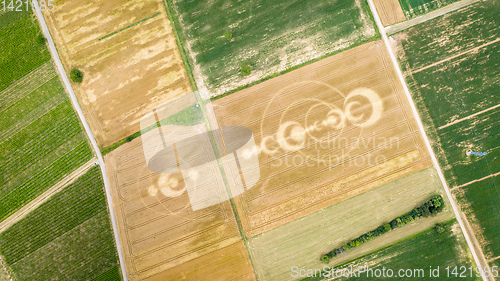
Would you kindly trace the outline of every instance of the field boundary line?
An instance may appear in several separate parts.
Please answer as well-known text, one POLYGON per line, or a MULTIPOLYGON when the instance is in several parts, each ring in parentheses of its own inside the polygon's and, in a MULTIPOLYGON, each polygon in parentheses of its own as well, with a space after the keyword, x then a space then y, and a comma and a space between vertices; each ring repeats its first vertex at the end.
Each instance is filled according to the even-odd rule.
POLYGON ((146 21, 157 16, 161 14, 159 11, 158 13, 154 14, 153 15, 140 20, 125 27, 115 31, 102 37, 97 40, 100 41, 107 38, 117 34, 118 33, 134 26, 141 23, 146 21))
MULTIPOLYGON (((411 96, 408 86, 404 80, 404 76, 393 51, 387 35, 374 5, 373 0, 367 0, 377 25, 392 62, 394 68, 401 83, 413 113, 414 117, 425 143, 432 161, 438 173, 438 175, 442 183, 443 187, 452 207, 465 239, 473 257, 476 266, 480 266, 483 268, 488 265, 484 255, 477 241, 469 224, 465 224, 463 216, 455 200, 452 195, 449 187, 446 181, 440 166, 425 130, 414 102, 411 96)), ((493 280, 493 278, 485 276, 484 271, 481 275, 483 281, 493 280)))
POLYGON ((424 22, 438 17, 454 11, 467 6, 475 2, 482 1, 480 0, 461 0, 463 1, 456 2, 445 6, 441 8, 420 16, 413 18, 413 19, 385 27, 385 32, 389 35, 391 35, 419 24, 424 22))
POLYGON ((0 234, 6 230, 10 227, 24 218, 31 212, 50 199, 54 195, 61 191, 67 186, 74 182, 77 179, 84 174, 94 166, 97 160, 96 156, 86 163, 79 167, 54 185, 31 201, 16 212, 4 220, 0 224, 0 234))
POLYGON ((499 259, 500 259, 500 256, 496 256, 498 257, 491 258, 488 262, 490 262, 490 263, 499 259))
POLYGON ((468 53, 474 52, 482 48, 500 41, 500 38, 498 38, 492 41, 473 48, 468 50, 452 56, 432 64, 426 66, 416 70, 415 71, 411 70, 412 74, 414 74, 422 71, 435 66, 451 60, 460 56, 464 55, 468 53))
POLYGON ((32 5, 35 11, 36 16, 40 24, 42 31, 45 36, 51 55, 51 56, 55 63, 61 79, 66 90, 70 98, 72 104, 79 118, 87 136, 97 157, 101 171, 106 194, 106 200, 108 204, 109 216, 112 225, 112 229, 115 240, 115 244, 120 265, 121 274, 124 281, 128 281, 128 277, 126 273, 125 262, 119 235, 117 221, 111 194, 111 190, 109 181, 103 157, 92 131, 79 104, 78 100, 72 87, 62 63, 48 27, 37 0, 32 0, 32 5))
POLYGON ((499 104, 489 108, 476 113, 472 114, 468 116, 457 120, 444 125, 437 128, 437 130, 440 130, 448 127, 466 120, 470 119, 474 117, 492 110, 500 107, 500 104, 499 104))
POLYGON ((482 181, 487 179, 493 177, 500 175, 500 172, 498 172, 494 174, 491 174, 482 178, 474 180, 458 186, 456 186, 451 189, 452 191, 469 185, 474 183, 482 181))

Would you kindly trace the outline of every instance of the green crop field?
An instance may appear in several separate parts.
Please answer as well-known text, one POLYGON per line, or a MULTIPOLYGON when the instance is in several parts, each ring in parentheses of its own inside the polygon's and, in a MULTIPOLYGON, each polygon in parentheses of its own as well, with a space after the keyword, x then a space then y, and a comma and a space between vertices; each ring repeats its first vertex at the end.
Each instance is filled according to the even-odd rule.
POLYGON ((190 59, 194 76, 200 91, 207 90, 212 97, 281 72, 304 63, 353 46, 370 39, 377 34, 366 2, 361 0, 307 1, 291 0, 293 1, 275 0, 239 1, 229 0, 203 1, 199 0, 189 1, 166 0, 171 11, 175 26, 179 28, 178 33, 190 59), (240 66, 247 60, 252 70, 251 76, 242 76, 240 66))
POLYGON ((500 103, 500 39, 500 28, 496 23, 498 19, 491 2, 482 2, 446 16, 429 21, 395 36, 400 39, 400 58, 402 65, 406 66, 407 81, 430 134, 434 140, 433 144, 450 186, 457 186, 500 171, 500 158, 499 131, 500 109, 495 107, 500 103), (465 153, 469 150, 480 152, 488 152, 486 156, 470 156, 465 153))
POLYGON ((17 280, 89 280, 116 276, 117 257, 111 228, 108 216, 103 184, 99 168, 94 167, 62 191, 54 196, 19 222, 0 234, 0 252, 16 276, 17 280))
POLYGON ((444 157, 441 157, 446 177, 451 186, 457 186, 500 172, 500 107, 467 120, 445 128, 438 131, 440 142, 440 147, 444 152, 444 157), (477 152, 487 152, 488 154, 484 156, 473 156, 466 153, 470 149, 477 152))
POLYGON ((498 179, 487 177, 500 172, 500 103, 500 29, 497 4, 493 0, 476 3, 438 18, 426 22, 393 36, 399 43, 399 59, 406 73, 406 79, 418 108, 447 181, 459 200, 460 205, 470 221, 488 259, 500 255, 499 241, 498 206, 500 198, 498 179), (488 153, 483 156, 467 155, 468 151, 488 153))
POLYGON ((482 234, 486 239, 484 247, 486 249, 485 254, 492 258, 500 256, 500 220, 496 217, 500 212, 500 176, 495 176, 482 181, 473 183, 453 192, 461 204, 470 206, 466 211, 467 216, 473 216, 478 223, 478 228, 482 229, 482 234))
POLYGON ((118 264, 117 266, 116 266, 105 272, 99 276, 91 280, 94 281, 118 281, 122 280, 120 272, 120 268, 118 264))
POLYGON ((460 0, 399 0, 401 6, 407 20, 408 20, 417 16, 422 15, 450 4, 460 0))
POLYGON ((21 12, 7 12, 0 15, 0 44, 2 47, 0 54, 0 91, 4 90, 11 83, 27 74, 38 66, 50 59, 50 55, 45 45, 36 42, 36 36, 41 33, 37 24, 34 15, 30 12, 25 11, 21 12))
POLYGON ((4 219, 35 198, 92 157, 92 153, 84 135, 78 119, 58 77, 45 45, 35 42, 35 37, 40 31, 31 13, 8 12, 0 15, 0 21, 8 27, 0 29, 0 40, 2 47, 0 70, 11 73, 5 76, 2 72, 0 90, 0 141, 0 180, 0 220, 4 219))
MULTIPOLYGON (((349 276, 351 277, 332 278, 335 280, 458 280, 482 280, 479 278, 475 277, 475 271, 473 277, 453 277, 451 268, 449 278, 447 275, 446 267, 464 266, 467 267, 473 266, 468 253, 467 245, 461 234, 458 224, 446 225, 446 231, 442 233, 438 233, 433 230, 422 233, 416 237, 384 249, 380 251, 339 267, 337 269, 348 269, 352 268, 356 269, 360 266, 366 266, 373 270, 385 268, 387 273, 390 268, 393 272, 393 277, 368 277, 363 273, 362 277, 349 276), (439 277, 430 277, 429 268, 436 269, 439 265, 439 277), (423 273, 414 270, 424 269, 423 273), (399 273, 400 268, 406 271, 399 273), (406 274, 411 275, 411 277, 406 277, 406 274), (420 278, 416 276, 420 273, 420 278), (411 270, 406 272, 407 268, 411 270)), ((312 278, 309 280, 320 280, 323 278, 312 278)))
POLYGON ((414 27, 403 31, 394 36, 400 43, 400 48, 405 52, 400 54, 401 58, 401 67, 405 70, 411 70, 413 71, 474 48, 495 40, 500 37, 500 19, 498 16, 498 5, 491 1, 483 1, 469 5, 464 8, 425 22, 414 27))

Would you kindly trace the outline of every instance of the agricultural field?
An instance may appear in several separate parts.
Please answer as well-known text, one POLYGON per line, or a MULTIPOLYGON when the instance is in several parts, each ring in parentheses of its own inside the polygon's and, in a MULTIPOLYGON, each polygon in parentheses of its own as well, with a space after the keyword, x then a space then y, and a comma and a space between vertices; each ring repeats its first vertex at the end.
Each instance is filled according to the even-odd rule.
MULTIPOLYGON (((359 266, 367 266, 373 270, 384 268, 394 270, 394 277, 390 278, 376 277, 373 279, 380 280, 454 280, 458 279, 463 280, 482 280, 475 276, 475 271, 473 277, 454 277, 453 275, 447 276, 446 267, 464 266, 467 267, 473 266, 472 260, 465 241, 460 230, 458 223, 454 223, 446 226, 446 232, 440 233, 433 230, 424 232, 411 239, 409 239, 380 251, 339 267, 341 269, 357 268, 359 266), (411 269, 411 278, 397 276, 399 269, 411 269), (430 277, 429 268, 436 269, 439 265, 439 277, 430 277), (423 275, 413 269, 424 269, 423 275), (418 274, 421 274, 419 279, 418 274)), ((362 277, 341 277, 328 280, 358 280, 362 277)), ((320 280, 320 278, 311 278, 310 280, 320 280)), ((361 275, 366 278, 366 274, 361 275)))
POLYGON ((496 209, 499 201, 497 176, 500 172, 500 147, 499 143, 500 97, 498 93, 500 89, 500 32, 497 3, 493 1, 482 1, 396 34, 393 38, 398 45, 399 60, 405 71, 406 79, 418 108, 447 181, 474 230, 476 236, 481 244, 487 261, 500 255, 497 245, 499 229, 496 209), (481 155, 470 155, 471 151, 485 154, 481 155))
POLYGON ((428 167, 431 163, 401 87, 390 65, 386 51, 381 41, 375 41, 357 47, 212 102, 219 126, 242 126, 250 129, 259 147, 260 178, 256 185, 243 194, 234 199, 245 235, 249 237, 259 234, 375 188, 383 184, 428 167))
POLYGON ((383 25, 386 26, 394 24, 405 20, 405 16, 398 0, 374 0, 374 4, 379 15, 383 25))
MULTIPOLYGON (((0 234, 0 252, 14 273, 16 280, 92 280, 117 267, 117 258, 111 226, 109 220, 101 175, 99 167, 94 167, 62 191, 56 194, 46 202, 8 229, 0 234)), ((109 276, 117 276, 111 272, 109 276)))
MULTIPOLYGON (((148 135, 146 134, 123 145, 106 155, 105 162, 108 170, 123 252, 129 280, 175 280, 190 277, 194 280, 214 280, 209 277, 233 276, 237 280, 252 280, 254 276, 249 258, 239 233, 235 216, 228 201, 198 210, 193 210, 187 192, 182 191, 174 196, 167 194, 165 190, 173 189, 177 194, 184 181, 181 174, 160 174, 149 169, 143 152, 142 141, 148 135)), ((207 168, 208 172, 215 173, 218 169, 217 164, 207 168)), ((215 182, 209 184, 221 183, 222 179, 218 177, 215 182)), ((198 124, 198 128, 202 129, 204 125, 198 124)))
POLYGON ((172 98, 191 92, 191 88, 162 0, 156 0, 110 1, 88 1, 84 4, 74 0, 58 0, 53 11, 45 11, 44 15, 61 57, 67 71, 75 67, 81 70, 84 76, 82 84, 72 84, 96 138, 102 148, 107 147, 139 131, 140 127, 139 120, 146 112, 172 98))
POLYGON ((9 36, 26 42, 27 45, 11 46, 7 53, 2 52, 2 58, 6 62, 16 60, 14 65, 19 73, 27 73, 23 76, 1 76, 6 78, 2 83, 11 83, 7 85, 2 84, 2 89, 0 93, 0 113, 2 117, 0 121, 0 176, 0 220, 4 219, 30 201, 35 198, 78 167, 87 162, 93 155, 88 145, 77 117, 67 96, 44 44, 40 46, 35 41, 35 35, 40 33, 33 15, 29 13, 22 13, 18 15, 11 15, 18 12, 8 12, 0 15, 0 21, 9 21, 9 28, 0 30, 0 37, 5 38, 9 36), (25 62, 9 55, 44 58, 44 60, 30 59, 25 62))
POLYGON ((470 184, 464 187, 454 190, 454 194, 460 204, 467 207, 465 210, 467 216, 479 235, 478 240, 479 238, 484 245, 484 251, 486 255, 492 258, 500 257, 500 236, 497 234, 500 233, 500 221, 496 217, 500 212, 500 188, 499 176, 495 176, 487 179, 470 184))
MULTIPOLYGON (((441 183, 434 168, 431 167, 411 174, 349 199, 254 237, 249 240, 249 250, 252 256, 256 272, 260 280, 283 280, 290 276, 290 267, 295 266, 302 268, 323 268, 324 264, 319 260, 320 256, 358 236, 372 230, 385 223, 411 210, 424 202, 433 195, 438 194, 445 196, 441 183)), ((453 211, 450 207, 449 203, 446 199, 444 212, 434 217, 421 219, 403 227, 387 233, 348 252, 342 257, 337 257, 331 260, 329 266, 336 266, 371 253, 408 237, 419 233, 432 227, 437 223, 444 223, 454 218, 453 211)))
POLYGON ((167 0, 173 18, 180 35, 182 43, 187 52, 198 89, 201 93, 214 97, 241 87, 278 74, 305 63, 360 44, 373 38, 377 34, 366 2, 358 0, 332 1, 285 1, 281 0, 263 1, 231 1, 227 0, 209 1, 189 1, 167 0), (246 60, 252 71, 248 76, 241 76, 241 66, 246 60))
POLYGON ((28 74, 34 69, 41 65, 50 59, 50 55, 45 45, 36 41, 37 35, 41 34, 40 30, 32 13, 27 10, 22 12, 7 12, 0 14, 0 26, 2 26, 0 33, 0 40, 2 47, 2 52, 0 56, 0 91, 5 90, 10 84, 28 74))
POLYGON ((454 3, 460 0, 399 0, 402 9, 407 20, 411 19, 413 18, 427 13, 445 6, 454 3))

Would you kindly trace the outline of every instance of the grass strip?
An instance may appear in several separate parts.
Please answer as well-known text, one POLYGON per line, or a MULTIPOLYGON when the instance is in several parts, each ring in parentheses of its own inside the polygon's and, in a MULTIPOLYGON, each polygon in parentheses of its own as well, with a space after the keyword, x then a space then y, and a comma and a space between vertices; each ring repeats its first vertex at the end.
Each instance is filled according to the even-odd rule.
POLYGON ((114 35, 122 31, 132 27, 143 22, 148 20, 161 14, 160 12, 157 13, 149 17, 143 19, 130 25, 123 28, 119 30, 113 32, 98 39, 99 41, 105 39, 114 35))

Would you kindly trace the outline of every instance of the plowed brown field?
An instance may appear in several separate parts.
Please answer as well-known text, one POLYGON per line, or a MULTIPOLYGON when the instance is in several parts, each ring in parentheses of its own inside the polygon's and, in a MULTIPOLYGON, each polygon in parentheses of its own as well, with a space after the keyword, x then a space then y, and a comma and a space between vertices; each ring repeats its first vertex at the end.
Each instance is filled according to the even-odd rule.
POLYGON ((279 226, 429 166, 431 163, 402 88, 391 66, 387 52, 382 41, 368 43, 215 101, 214 109, 220 126, 244 126, 251 129, 259 146, 260 180, 256 185, 234 199, 246 235, 250 237, 279 226))
POLYGON ((55 0, 55 9, 44 14, 67 72, 75 67, 83 72, 84 78, 82 83, 73 86, 97 140, 101 147, 110 145, 140 130, 139 120, 146 112, 172 98, 192 91, 162 1, 158 0, 102 1, 93 0, 84 2, 72 0, 55 0))

